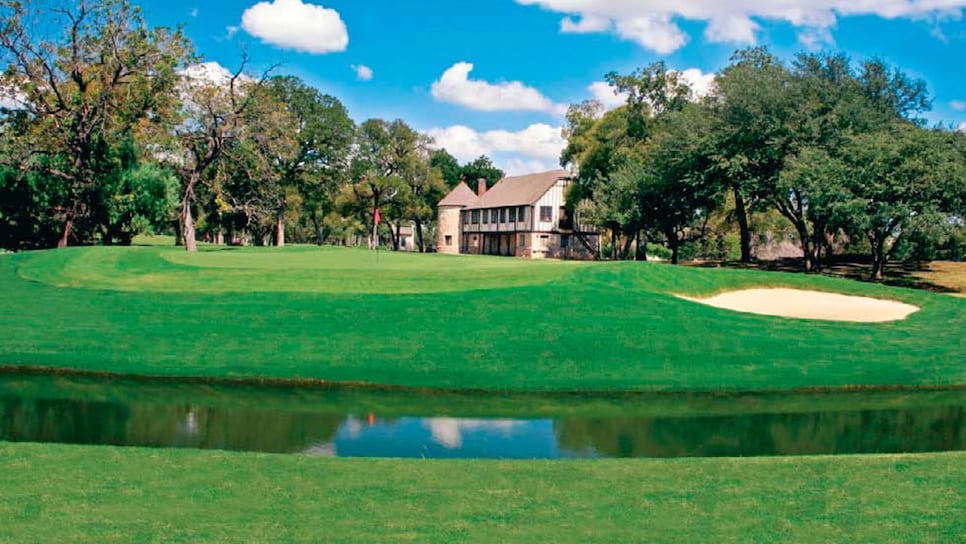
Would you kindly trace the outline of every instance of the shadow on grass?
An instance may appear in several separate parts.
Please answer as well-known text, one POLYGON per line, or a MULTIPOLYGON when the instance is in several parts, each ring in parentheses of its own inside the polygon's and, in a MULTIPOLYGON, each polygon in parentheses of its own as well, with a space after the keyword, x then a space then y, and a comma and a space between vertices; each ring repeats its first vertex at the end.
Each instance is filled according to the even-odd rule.
MULTIPOLYGON (((930 278, 923 277, 922 274, 935 272, 930 262, 892 262, 886 264, 882 284, 897 287, 916 289, 945 294, 961 294, 962 290, 942 284, 930 278)), ((819 274, 831 277, 842 278, 865 282, 874 282, 870 277, 872 266, 871 259, 865 256, 846 255, 834 257, 830 263, 826 263, 819 274)), ((682 264, 702 268, 717 268, 722 267, 752 270, 797 273, 805 274, 802 258, 784 258, 782 259, 744 263, 737 261, 697 261, 682 264)))

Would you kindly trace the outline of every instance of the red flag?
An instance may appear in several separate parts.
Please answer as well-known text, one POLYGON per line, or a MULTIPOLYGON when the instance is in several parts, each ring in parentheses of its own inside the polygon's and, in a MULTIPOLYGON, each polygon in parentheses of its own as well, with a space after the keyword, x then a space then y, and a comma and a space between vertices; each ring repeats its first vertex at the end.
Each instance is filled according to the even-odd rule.
POLYGON ((374 224, 379 225, 381 221, 381 217, 380 212, 378 208, 376 208, 374 212, 374 224))

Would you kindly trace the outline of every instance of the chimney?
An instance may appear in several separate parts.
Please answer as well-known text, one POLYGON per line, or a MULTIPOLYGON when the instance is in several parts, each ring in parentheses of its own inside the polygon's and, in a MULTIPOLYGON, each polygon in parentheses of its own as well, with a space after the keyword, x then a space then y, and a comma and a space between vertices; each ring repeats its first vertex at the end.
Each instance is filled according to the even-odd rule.
POLYGON ((487 191, 487 183, 485 178, 478 178, 478 189, 477 191, 478 197, 483 197, 487 191))

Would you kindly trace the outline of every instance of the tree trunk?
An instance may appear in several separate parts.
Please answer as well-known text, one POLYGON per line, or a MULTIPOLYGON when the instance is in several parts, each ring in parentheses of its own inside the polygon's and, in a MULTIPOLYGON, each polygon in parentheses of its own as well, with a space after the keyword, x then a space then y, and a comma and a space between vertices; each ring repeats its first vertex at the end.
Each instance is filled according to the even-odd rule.
POLYGON ((60 248, 64 248, 68 246, 69 238, 72 230, 73 224, 73 213, 68 213, 65 219, 64 225, 61 236, 56 247, 60 248))
POLYGON ((629 253, 634 241, 634 236, 627 236, 627 237, 622 248, 621 255, 621 260, 627 260, 629 256, 629 253))
POLYGON ((880 238, 879 236, 874 234, 869 237, 871 242, 873 259, 871 276, 874 281, 881 281, 884 277, 884 264, 885 259, 884 248, 885 237, 880 238))
POLYGON ((415 221, 417 242, 419 249, 419 253, 425 253, 426 251, 423 235, 422 224, 421 219, 417 217, 415 221))
POLYGON ((195 237, 195 227, 191 211, 190 204, 186 198, 182 203, 181 218, 182 219, 184 244, 186 251, 191 252, 197 252, 197 245, 195 237))
POLYGON ((618 261, 618 244, 617 233, 616 228, 612 228, 611 231, 612 236, 611 255, 611 260, 618 261))
POLYGON ((641 252, 639 260, 644 261, 648 261, 648 255, 647 251, 648 237, 646 232, 640 235, 641 241, 640 248, 641 246, 641 252))
POLYGON ((284 207, 278 210, 276 221, 276 231, 275 235, 277 247, 285 247, 285 236, 284 207))
POLYGON ((751 235, 748 220, 746 207, 744 199, 737 185, 733 190, 735 201, 735 210, 740 232, 740 262, 744 263, 748 263, 752 261, 751 244, 751 235))

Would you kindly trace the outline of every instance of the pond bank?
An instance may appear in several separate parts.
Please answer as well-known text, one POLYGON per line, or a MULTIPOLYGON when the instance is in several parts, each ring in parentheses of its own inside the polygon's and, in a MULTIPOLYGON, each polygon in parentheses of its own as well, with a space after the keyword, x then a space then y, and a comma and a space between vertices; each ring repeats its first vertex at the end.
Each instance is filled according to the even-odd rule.
POLYGON ((966 533, 966 518, 955 513, 966 510, 966 454, 948 454, 727 459, 543 461, 468 461, 358 460, 216 452, 0 443, 0 520, 0 541, 97 542, 110 541, 310 541, 371 542, 428 541, 492 542, 497 541, 580 543, 592 541, 784 541, 953 542, 966 533))

